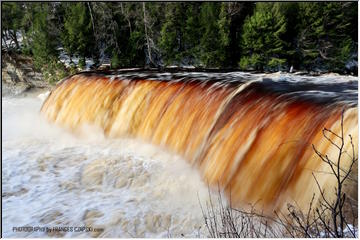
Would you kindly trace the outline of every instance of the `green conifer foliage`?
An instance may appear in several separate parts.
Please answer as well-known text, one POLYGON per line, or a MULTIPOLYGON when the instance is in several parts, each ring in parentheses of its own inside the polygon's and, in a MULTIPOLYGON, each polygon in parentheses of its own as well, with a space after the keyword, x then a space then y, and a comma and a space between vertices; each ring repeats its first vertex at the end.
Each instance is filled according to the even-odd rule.
POLYGON ((226 59, 226 50, 225 50, 229 43, 228 36, 229 38, 228 24, 229 24, 225 10, 220 3, 212 3, 208 2, 202 4, 201 8, 200 17, 200 22, 202 29, 203 34, 200 40, 200 45, 199 56, 200 60, 204 66, 213 67, 223 67, 226 59))
POLYGON ((188 3, 188 5, 186 11, 186 21, 184 31, 184 52, 182 55, 182 57, 186 58, 188 64, 197 65, 198 65, 198 61, 197 60, 200 47, 200 39, 202 35, 199 16, 201 4, 197 3, 193 2, 195 3, 188 3))
POLYGON ((276 11, 275 4, 263 3, 258 3, 255 10, 254 14, 246 19, 243 28, 241 43, 243 54, 238 65, 243 69, 253 69, 258 70, 279 69, 285 65, 286 61, 284 57, 285 53, 286 42, 282 39, 283 35, 286 31, 286 25, 285 16, 280 11, 276 11))
POLYGON ((181 54, 184 49, 184 31, 186 20, 186 14, 185 3, 166 3, 165 20, 162 26, 161 31, 160 46, 162 50, 165 63, 170 64, 175 62, 178 63, 182 60, 181 54))
POLYGON ((33 28, 32 37, 31 35, 32 41, 31 45, 32 47, 32 51, 34 58, 35 67, 39 69, 44 68, 48 64, 52 62, 56 62, 58 57, 58 53, 56 49, 58 44, 57 36, 53 35, 51 19, 49 13, 50 12, 49 8, 50 6, 46 4, 38 3, 35 7, 35 11, 33 28))
POLYGON ((81 58, 84 63, 85 57, 91 54, 91 50, 94 42, 93 37, 92 28, 89 14, 88 9, 83 1, 76 3, 72 3, 67 7, 64 25, 64 31, 62 37, 62 42, 65 49, 69 56, 76 54, 81 58))
POLYGON ((33 57, 38 68, 46 69, 51 61, 57 70, 59 52, 55 50, 62 46, 70 58, 79 57, 79 66, 85 66, 85 57, 92 57, 97 66, 105 59, 111 59, 111 68, 132 67, 155 67, 173 65, 191 65, 207 68, 232 68, 237 67, 243 70, 275 71, 289 70, 292 65, 295 70, 322 71, 333 71, 343 73, 357 73, 357 29, 358 6, 353 2, 194 2, 176 2, 170 3, 156 2, 5 2, 2 5, 2 49, 9 53, 20 52, 33 57), (18 41, 18 34, 22 33, 22 42, 18 41))
POLYGON ((300 3, 300 13, 301 19, 299 37, 299 45, 302 55, 301 61, 305 68, 310 70, 316 68, 334 71, 340 71, 345 68, 346 61, 351 57, 351 53, 356 51, 356 45, 354 41, 352 32, 354 27, 351 20, 354 17, 350 14, 354 14, 353 8, 357 9, 356 4, 348 3, 332 2, 334 3, 300 3))
MULTIPOLYGON (((16 33, 21 30, 22 25, 22 17, 23 9, 21 3, 13 2, 4 2, 2 5, 2 38, 6 37, 8 39, 12 39, 15 44, 15 46, 18 50, 20 48, 17 37, 16 33)), ((9 47, 11 46, 7 46, 5 47, 9 47)))

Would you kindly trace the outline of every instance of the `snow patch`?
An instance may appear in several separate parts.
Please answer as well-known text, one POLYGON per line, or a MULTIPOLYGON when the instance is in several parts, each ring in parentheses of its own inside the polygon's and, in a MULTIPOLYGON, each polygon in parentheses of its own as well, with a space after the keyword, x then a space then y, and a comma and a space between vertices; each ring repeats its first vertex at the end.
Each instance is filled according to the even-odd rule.
MULTIPOLYGON (((15 41, 11 38, 7 36, 9 36, 11 31, 5 30, 7 31, 3 32, 2 45, 2 47, 16 48, 16 46, 15 41)), ((20 47, 23 46, 23 36, 21 32, 19 31, 16 32, 16 37, 19 45, 20 47)))
MULTIPOLYGON (((67 67, 71 67, 73 65, 78 66, 80 58, 77 56, 72 57, 70 61, 70 59, 69 55, 66 53, 62 47, 60 47, 57 49, 60 53, 59 54, 59 58, 60 62, 65 63, 63 64, 67 67), (72 59, 72 63, 71 61, 72 59)), ((94 62, 92 58, 85 58, 85 70, 90 70, 90 69, 94 64, 94 62)))

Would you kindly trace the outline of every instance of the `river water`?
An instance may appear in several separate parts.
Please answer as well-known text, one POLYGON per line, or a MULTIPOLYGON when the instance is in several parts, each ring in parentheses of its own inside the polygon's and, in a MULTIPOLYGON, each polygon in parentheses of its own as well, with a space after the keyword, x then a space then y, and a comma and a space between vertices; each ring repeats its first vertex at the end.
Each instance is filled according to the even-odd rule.
POLYGON ((80 135, 75 136, 46 122, 39 114, 42 100, 35 96, 23 98, 3 98, 3 133, 3 161, 2 177, 3 187, 3 237, 45 237, 49 236, 82 237, 98 236, 103 237, 196 237, 206 235, 199 201, 206 201, 208 194, 207 186, 203 183, 197 171, 178 156, 168 153, 164 150, 133 139, 108 140, 100 132, 88 125, 80 135), (23 232, 17 231, 14 227, 73 227, 72 231, 47 232, 42 230, 23 232), (83 231, 82 226, 93 227, 83 231))
MULTIPOLYGON (((178 155, 169 152, 163 148, 154 146, 137 139, 108 139, 103 134, 103 130, 92 126, 83 126, 74 134, 47 121, 41 117, 40 111, 43 101, 36 93, 25 97, 2 97, 2 201, 3 205, 2 232, 4 237, 147 237, 206 237, 207 233, 200 204, 209 201, 208 185, 203 181, 198 171, 178 155), (37 228, 30 231, 20 231, 23 226, 37 228), (63 227, 62 231, 49 231, 44 229, 53 229, 63 227)), ((263 75, 256 75, 255 79, 261 79, 261 89, 285 95, 292 99, 309 99, 315 103, 343 103, 351 107, 357 107, 357 78, 332 75, 319 78, 285 75, 263 75)), ((224 79, 226 84, 232 84, 232 79, 254 80, 254 75, 241 73, 240 75, 212 74, 213 80, 224 79)), ((208 74, 169 75, 171 79, 178 77, 179 82, 187 76, 199 79, 208 79, 208 74)), ((159 76, 166 80, 167 74, 159 76)))

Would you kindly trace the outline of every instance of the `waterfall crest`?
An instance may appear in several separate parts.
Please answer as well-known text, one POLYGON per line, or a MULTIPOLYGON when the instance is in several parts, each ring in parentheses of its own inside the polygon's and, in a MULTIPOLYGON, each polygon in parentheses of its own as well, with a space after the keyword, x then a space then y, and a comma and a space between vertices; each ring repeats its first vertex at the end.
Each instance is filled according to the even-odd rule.
MULTIPOLYGON (((344 132, 353 136, 357 155, 358 138, 357 97, 346 95, 346 89, 339 89, 337 83, 329 84, 323 82, 295 83, 288 81, 275 82, 264 77, 245 81, 225 81, 214 79, 205 81, 195 77, 188 79, 163 80, 159 77, 150 80, 145 77, 131 79, 125 76, 83 73, 73 76, 61 82, 51 93, 42 106, 41 113, 50 121, 76 132, 82 124, 92 124, 102 129, 109 138, 128 137, 140 138, 154 144, 166 147, 170 151, 180 154, 199 170, 206 182, 213 186, 219 185, 231 197, 231 201, 237 205, 256 204, 265 209, 272 210, 282 208, 285 202, 295 201, 301 208, 305 209, 317 187, 312 175, 313 172, 329 172, 328 168, 313 151, 312 144, 321 152, 332 158, 337 157, 337 150, 322 135, 322 128, 332 129, 336 133, 340 132, 341 111, 345 108, 344 125, 344 132), (336 90, 325 92, 327 88, 336 90)), ((323 188, 332 189, 335 183, 329 174, 318 174, 318 181, 323 188)), ((344 168, 351 163, 345 156, 341 163, 344 168)), ((350 142, 346 140, 345 150, 351 150, 350 142)), ((333 141, 337 141, 334 136, 329 136, 333 141)))

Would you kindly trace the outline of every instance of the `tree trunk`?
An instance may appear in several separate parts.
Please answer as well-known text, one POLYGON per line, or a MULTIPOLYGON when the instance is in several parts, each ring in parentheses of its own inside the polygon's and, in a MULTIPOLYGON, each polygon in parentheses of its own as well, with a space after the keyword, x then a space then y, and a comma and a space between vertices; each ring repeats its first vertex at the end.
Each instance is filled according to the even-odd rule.
POLYGON ((87 7, 88 5, 91 20, 92 24, 92 27, 95 38, 96 38, 95 29, 94 20, 91 7, 90 4, 92 3, 88 2, 87 3, 87 7))
POLYGON ((147 49, 149 61, 149 65, 152 65, 153 63, 151 51, 150 41, 149 40, 147 24, 148 24, 146 15, 146 11, 145 2, 143 2, 143 8, 144 22, 145 38, 146 36, 147 49))
POLYGON ((122 14, 125 16, 126 20, 128 23, 130 33, 132 33, 132 29, 131 22, 129 17, 129 13, 127 12, 125 13, 123 5, 123 3, 120 3, 121 9, 122 14))
POLYGON ((19 49, 20 48, 19 45, 16 34, 16 30, 13 30, 9 32, 10 34, 10 36, 14 42, 16 46, 16 49, 19 49))
POLYGON ((14 33, 14 39, 16 46, 17 49, 21 49, 20 48, 17 38, 16 31, 14 33))
POLYGON ((93 12, 91 6, 91 2, 87 2, 87 4, 89 11, 92 25, 94 40, 95 38, 95 49, 96 50, 92 51, 92 57, 94 61, 94 62, 98 62, 99 56, 98 52, 99 47, 97 43, 98 43, 98 36, 96 31, 95 30, 95 25, 94 21, 93 12))

